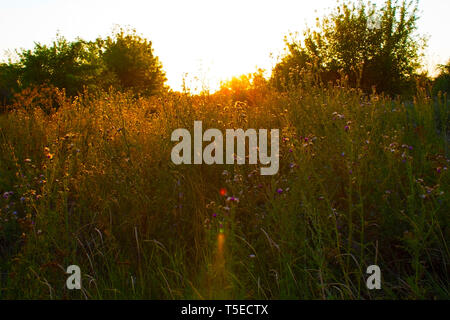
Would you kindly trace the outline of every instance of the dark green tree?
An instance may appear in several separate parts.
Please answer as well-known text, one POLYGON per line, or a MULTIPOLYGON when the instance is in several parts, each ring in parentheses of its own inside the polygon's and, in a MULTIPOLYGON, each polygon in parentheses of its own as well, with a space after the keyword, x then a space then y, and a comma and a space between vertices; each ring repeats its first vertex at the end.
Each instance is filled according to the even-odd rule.
POLYGON ((56 41, 50 46, 48 46, 36 43, 33 50, 26 50, 19 53, 20 59, 19 65, 21 69, 20 76, 20 81, 22 86, 27 87, 33 85, 49 84, 59 88, 65 88, 68 95, 75 95, 82 91, 83 87, 96 86, 99 76, 102 72, 102 65, 96 52, 96 43, 89 42, 79 39, 72 42, 67 41, 64 37, 58 36, 56 41))
POLYGON ((439 92, 444 93, 450 93, 450 59, 449 62, 445 65, 440 65, 440 72, 439 76, 435 79, 433 87, 433 94, 435 95, 439 93, 439 92))
POLYGON ((425 39, 415 34, 418 17, 417 10, 417 1, 403 1, 387 0, 380 9, 366 1, 359 1, 355 3, 345 1, 327 16, 317 20, 316 28, 306 30, 303 42, 294 40, 286 40, 288 53, 280 63, 275 67, 272 77, 272 82, 278 87, 283 83, 297 84, 299 80, 297 72, 312 66, 323 82, 334 81, 345 76, 350 86, 359 87, 368 92, 374 88, 379 92, 394 94, 404 93, 413 87, 414 83, 413 79, 420 66, 421 51, 425 44, 425 39))
POLYGON ((20 86, 20 81, 19 81, 21 70, 21 66, 17 63, 10 62, 8 63, 1 63, 0 66, 0 106, 5 105, 10 103, 12 98, 13 92, 17 91, 20 86))
POLYGON ((50 46, 36 43, 33 49, 17 52, 18 61, 0 64, 0 104, 8 103, 13 94, 26 88, 33 87, 47 86, 65 89, 68 96, 76 96, 86 88, 90 90, 107 89, 111 87, 118 90, 130 90, 136 94, 143 95, 153 95, 165 89, 164 84, 166 80, 161 64, 153 52, 151 42, 137 35, 135 31, 125 31, 121 29, 116 34, 105 39, 100 38, 95 41, 85 41, 81 39, 70 41, 59 35, 50 46))
POLYGON ((152 95, 162 91, 165 89, 164 85, 166 77, 161 64, 158 58, 154 53, 151 42, 144 38, 136 34, 135 30, 125 30, 121 29, 113 36, 108 37, 104 43, 104 51, 102 57, 108 70, 116 75, 119 85, 123 89, 130 90, 137 94, 152 95))

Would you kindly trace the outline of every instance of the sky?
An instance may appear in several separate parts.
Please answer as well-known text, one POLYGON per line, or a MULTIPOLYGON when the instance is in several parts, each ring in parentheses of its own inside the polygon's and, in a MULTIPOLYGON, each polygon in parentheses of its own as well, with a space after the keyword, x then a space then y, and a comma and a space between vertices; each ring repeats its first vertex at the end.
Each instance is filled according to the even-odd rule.
MULTIPOLYGON (((302 32, 308 25, 312 26, 317 16, 322 16, 336 6, 336 0, 164 0, 159 1, 147 0, 0 0, 0 56, 3 61, 8 57, 8 50, 33 48, 35 42, 50 44, 56 37, 57 32, 70 40, 80 37, 86 40, 92 40, 110 35, 115 25, 134 27, 137 32, 152 41, 155 53, 160 59, 167 76, 169 85, 175 90, 181 89, 184 78, 188 87, 195 91, 203 89, 217 90, 221 80, 229 79, 233 76, 255 72, 259 67, 270 72, 284 48, 283 38, 290 32, 302 32)), ((428 37, 425 64, 428 70, 434 75, 436 65, 446 63, 450 58, 450 43, 448 33, 450 22, 448 15, 450 11, 450 0, 419 0, 419 13, 418 32, 428 37)), ((383 0, 375 0, 376 4, 383 0)))

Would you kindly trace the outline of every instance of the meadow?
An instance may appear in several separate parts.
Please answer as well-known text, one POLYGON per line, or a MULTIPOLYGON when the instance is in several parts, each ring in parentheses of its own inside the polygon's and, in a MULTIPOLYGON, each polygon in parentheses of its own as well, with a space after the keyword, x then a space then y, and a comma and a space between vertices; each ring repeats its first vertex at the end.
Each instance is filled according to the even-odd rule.
POLYGON ((281 94, 267 86, 256 86, 239 92, 223 91, 213 94, 169 93, 151 98, 140 98, 121 92, 86 92, 70 100, 61 90, 29 89, 18 97, 13 108, 0 116, 0 299, 449 299, 449 155, 448 144, 449 102, 445 96, 431 98, 421 89, 413 99, 403 101, 376 94, 367 95, 344 84, 321 86, 311 82, 281 94), (195 120, 201 120, 205 128, 229 129, 234 128, 280 128, 280 170, 275 176, 261 176, 260 165, 175 165, 170 161, 172 131, 178 128, 192 129, 195 120), (379 264, 382 274, 382 290, 368 290, 366 286, 366 267, 379 264), (82 290, 68 290, 66 268, 73 264, 81 266, 82 290))

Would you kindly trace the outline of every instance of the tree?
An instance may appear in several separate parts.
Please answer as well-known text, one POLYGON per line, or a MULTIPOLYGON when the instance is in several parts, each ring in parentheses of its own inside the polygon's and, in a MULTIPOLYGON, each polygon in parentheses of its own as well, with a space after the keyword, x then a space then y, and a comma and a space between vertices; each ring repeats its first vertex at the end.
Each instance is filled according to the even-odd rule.
POLYGON ((330 14, 322 19, 317 19, 316 30, 308 29, 304 34, 303 43, 295 40, 286 40, 288 53, 275 68, 272 77, 272 83, 278 87, 283 83, 299 84, 299 72, 310 66, 314 68, 323 82, 335 81, 343 76, 347 78, 349 84, 369 92, 374 88, 378 91, 393 94, 403 93, 412 87, 413 83, 412 79, 420 66, 421 51, 425 44, 425 40, 415 34, 418 17, 417 12, 417 1, 411 1, 403 0, 400 5, 397 1, 387 0, 380 9, 366 1, 360 1, 356 4, 345 1, 330 14))
POLYGON ((264 70, 259 68, 256 72, 242 75, 238 77, 233 77, 229 80, 221 82, 220 89, 214 94, 217 96, 228 97, 234 102, 238 101, 247 103, 250 105, 260 105, 267 96, 268 82, 264 76, 264 70))
POLYGON ((446 65, 440 65, 440 71, 441 69, 439 76, 435 79, 433 88, 433 92, 436 96, 439 92, 444 93, 450 93, 450 59, 446 65))
POLYGON ((9 62, 11 63, 1 63, 0 66, 0 106, 9 104, 11 102, 12 94, 15 91, 19 88, 20 82, 19 83, 20 66, 16 63, 9 62))
POLYGON ((107 89, 111 87, 120 90, 132 90, 135 94, 150 95, 157 93, 164 89, 165 76, 158 58, 154 55, 151 42, 139 36, 134 32, 126 32, 121 29, 118 33, 105 39, 98 38, 94 41, 87 41, 80 39, 69 41, 58 35, 55 41, 49 46, 37 43, 32 50, 23 50, 17 53, 19 61, 0 64, 0 103, 9 103, 13 93, 27 88, 47 86, 65 89, 67 96, 79 95, 86 88, 90 90, 107 89))
POLYGON ((33 50, 26 50, 19 53, 20 59, 20 81, 23 87, 46 84, 61 88, 65 88, 68 95, 72 96, 77 94, 83 90, 83 87, 95 86, 101 72, 101 64, 98 60, 99 57, 93 55, 96 43, 89 42, 79 39, 72 42, 67 41, 64 37, 58 36, 56 41, 50 46, 48 46, 36 43, 33 50))
POLYGON ((152 43, 146 39, 141 37, 133 30, 131 32, 121 29, 112 37, 108 37, 105 42, 105 50, 102 56, 108 70, 112 71, 117 77, 120 87, 127 90, 131 90, 135 93, 139 94, 150 95, 157 93, 163 90, 166 79, 162 66, 157 56, 154 55, 152 43))

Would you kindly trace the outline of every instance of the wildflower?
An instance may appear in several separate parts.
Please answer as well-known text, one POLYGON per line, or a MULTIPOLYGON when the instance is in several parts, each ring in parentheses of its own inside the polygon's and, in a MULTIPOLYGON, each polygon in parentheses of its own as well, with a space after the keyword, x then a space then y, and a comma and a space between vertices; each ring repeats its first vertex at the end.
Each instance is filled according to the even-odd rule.
POLYGON ((206 205, 206 207, 207 209, 212 208, 215 206, 215 202, 213 201, 212 201, 206 205))
POLYGON ((250 253, 249 258, 254 258, 257 256, 255 254, 251 254, 250 253))
POLYGON ((239 202, 239 198, 232 196, 230 198, 229 196, 226 200, 226 201, 233 202, 237 202, 237 203, 239 202))
POLYGON ((336 112, 333 112, 333 120, 340 119, 344 119, 345 117, 345 116, 336 112))
POLYGON ((350 129, 350 128, 347 124, 344 128, 345 131, 349 131, 350 129))
POLYGON ((279 188, 275 191, 279 194, 282 194, 283 193, 283 189, 281 188, 279 188))
POLYGON ((227 190, 225 188, 221 188, 220 191, 220 195, 222 196, 226 196, 227 194, 227 190))
POLYGON ((295 167, 297 165, 294 163, 290 163, 289 167, 291 168, 291 169, 295 167))
POLYGON ((4 192, 3 197, 5 199, 7 199, 15 193, 11 191, 9 192, 4 192))
POLYGON ((31 159, 27 158, 24 160, 24 162, 29 163, 32 161, 31 159))
POLYGON ((217 213, 213 213, 212 215, 213 217, 217 217, 217 213))
POLYGON ((224 170, 222 173, 222 175, 226 176, 230 173, 226 170, 224 170))
POLYGON ((342 152, 341 155, 343 158, 345 156, 345 152, 342 152))

